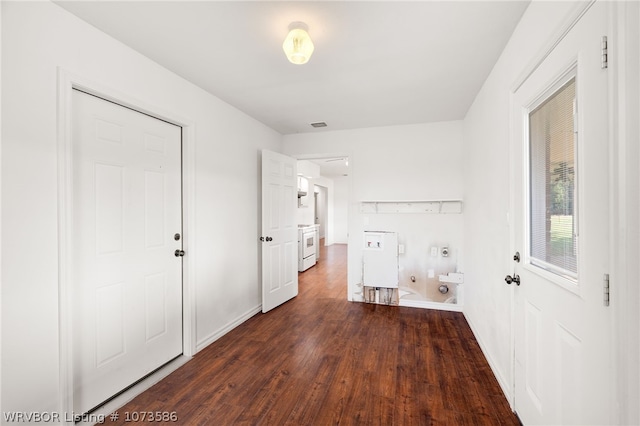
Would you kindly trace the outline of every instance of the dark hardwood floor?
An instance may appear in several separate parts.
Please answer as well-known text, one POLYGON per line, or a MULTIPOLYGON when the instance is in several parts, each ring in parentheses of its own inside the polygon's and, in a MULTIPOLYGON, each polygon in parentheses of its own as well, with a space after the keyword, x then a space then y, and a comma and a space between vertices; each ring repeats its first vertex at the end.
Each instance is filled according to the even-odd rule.
POLYGON ((170 411, 177 414, 177 424, 192 425, 475 425, 519 425, 518 419, 512 412, 462 314, 449 312, 348 302, 346 298, 346 245, 334 245, 324 249, 319 264, 299 275, 299 296, 266 314, 258 314, 200 352, 189 362, 118 411, 121 415, 119 421, 106 423, 125 424, 122 412, 170 411))

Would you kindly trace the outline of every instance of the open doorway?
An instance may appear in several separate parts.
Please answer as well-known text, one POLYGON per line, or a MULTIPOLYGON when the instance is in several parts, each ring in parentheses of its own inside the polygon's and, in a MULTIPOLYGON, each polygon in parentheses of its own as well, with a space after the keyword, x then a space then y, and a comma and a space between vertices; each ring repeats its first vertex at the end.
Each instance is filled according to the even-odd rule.
POLYGON ((318 261, 325 261, 321 254, 323 248, 336 244, 347 244, 348 215, 349 157, 345 155, 310 155, 308 156, 298 156, 298 174, 301 181, 299 190, 300 198, 297 215, 299 226, 306 228, 310 223, 317 228, 318 261))

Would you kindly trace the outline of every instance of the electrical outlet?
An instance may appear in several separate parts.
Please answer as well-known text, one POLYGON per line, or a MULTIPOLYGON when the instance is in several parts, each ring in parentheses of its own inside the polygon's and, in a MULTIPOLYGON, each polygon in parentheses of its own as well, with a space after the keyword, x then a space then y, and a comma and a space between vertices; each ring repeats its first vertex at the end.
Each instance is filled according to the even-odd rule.
POLYGON ((431 247, 430 252, 430 256, 433 257, 437 257, 438 253, 438 248, 436 247, 431 247))
POLYGON ((400 254, 404 254, 405 252, 405 246, 403 244, 399 244, 398 247, 398 253, 400 254))

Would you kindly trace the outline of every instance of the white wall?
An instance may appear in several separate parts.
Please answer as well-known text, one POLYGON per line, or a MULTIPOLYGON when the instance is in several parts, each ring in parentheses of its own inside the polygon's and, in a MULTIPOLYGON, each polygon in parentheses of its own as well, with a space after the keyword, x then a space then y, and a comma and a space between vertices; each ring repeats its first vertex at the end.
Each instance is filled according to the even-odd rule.
MULTIPOLYGON (((310 189, 308 192, 308 195, 302 198, 302 206, 301 203, 300 197, 298 201, 298 206, 296 214, 298 224, 314 224, 314 210, 313 191, 313 187, 310 183, 310 189)), ((309 179, 311 183, 312 179, 309 179)))
POLYGON ((615 4, 615 18, 621 21, 611 35, 612 49, 612 66, 610 71, 615 72, 619 86, 617 96, 618 118, 616 133, 614 155, 613 193, 619 207, 614 209, 614 244, 612 251, 614 258, 611 273, 611 308, 617 313, 613 332, 619 340, 615 357, 619 382, 617 395, 620 405, 618 410, 621 424, 640 424, 640 289, 637 278, 640 274, 640 189, 640 147, 638 143, 640 136, 640 46, 640 4, 636 2, 620 2, 615 4))
POLYGON ((314 186, 317 185, 321 187, 324 194, 324 201, 326 204, 326 212, 324 236, 325 240, 323 244, 328 245, 335 244, 335 211, 334 188, 334 180, 323 176, 320 176, 312 180, 314 186))
MULTIPOLYGON (((628 333, 632 349, 629 354, 623 367, 629 366, 627 371, 629 382, 621 393, 628 395, 624 419, 629 423, 640 424, 640 308, 640 286, 635 279, 630 277, 640 277, 640 263, 636 263, 635 267, 631 266, 631 272, 628 276, 627 286, 630 290, 627 307, 628 317, 623 317, 623 321, 627 321, 631 325, 628 333)), ((636 202, 631 203, 634 207, 629 209, 630 213, 628 220, 636 225, 633 240, 626 265, 634 265, 633 260, 640 258, 640 174, 637 167, 633 166, 633 158, 636 158, 635 165, 640 164, 640 150, 636 142, 640 139, 640 130, 639 121, 635 119, 640 117, 640 65, 637 60, 630 68, 629 78, 634 82, 631 86, 635 88, 635 101, 629 109, 629 122, 634 124, 634 130, 626 140, 627 146, 635 147, 634 155, 629 157, 629 170, 633 170, 630 177, 635 177, 635 184, 630 184, 631 199, 636 202)), ((634 25, 629 30, 629 34, 632 38, 630 52, 635 53, 635 58, 640 58, 640 9, 636 3, 636 12, 632 21, 634 25)), ((624 369, 619 375, 624 374, 624 369)))
POLYGON ((350 300, 362 300, 354 295, 357 291, 357 284, 361 283, 363 235, 364 230, 381 230, 375 227, 383 226, 399 232, 399 240, 407 242, 407 262, 427 256, 421 246, 433 241, 452 241, 463 252, 462 215, 457 215, 458 225, 452 217, 445 228, 437 225, 444 218, 426 214, 415 215, 409 214, 391 220, 390 216, 378 215, 364 215, 360 213, 360 202, 364 200, 421 200, 463 198, 463 171, 460 159, 462 155, 462 122, 452 122, 360 129, 353 130, 290 135, 284 137, 284 154, 295 156, 347 151, 349 159, 349 180, 348 203, 349 215, 348 294, 350 300))
MULTIPOLYGON (((0 384, 2 383, 3 376, 2 375, 2 364, 1 360, 2 348, 2 279, 2 246, 0 243, 0 384)), ((2 19, 2 8, 0 4, 0 99, 3 99, 2 94, 2 19)), ((1 194, 2 180, 2 144, 0 143, 0 192, 1 194)), ((2 102, 0 101, 0 141, 4 140, 3 139, 2 120, 2 102)), ((0 195, 0 241, 2 241, 2 198, 0 195)), ((0 414, 4 412, 2 409, 3 405, 2 400, 2 386, 0 385, 0 414)))
POLYGON ((315 185, 320 185, 320 182, 324 181, 324 177, 318 177, 316 178, 311 178, 307 179, 309 183, 309 188, 307 196, 301 198, 303 201, 301 206, 300 200, 297 209, 297 223, 307 225, 315 223, 316 212, 315 212, 314 189, 315 185))
POLYGON ((333 178, 334 186, 333 192, 334 200, 333 209, 332 209, 334 216, 334 243, 347 244, 348 240, 348 208, 349 202, 348 198, 349 192, 348 190, 349 178, 344 176, 333 178))
POLYGON ((307 160, 299 160, 297 163, 297 174, 305 179, 308 185, 307 191, 307 195, 300 198, 298 202, 297 219, 297 224, 315 224, 314 188, 315 180, 320 177, 320 169, 318 165, 307 160))
POLYGON ((195 124, 195 203, 195 222, 189 225, 196 242, 184 249, 195 258, 195 269, 192 273, 196 291, 197 343, 201 346, 215 338, 228 326, 245 315, 256 311, 261 302, 258 262, 260 179, 260 149, 280 151, 282 136, 175 75, 49 2, 2 2, 2 299, 2 409, 17 411, 58 411, 59 397, 57 178, 56 101, 57 67, 61 66, 73 73, 191 121, 195 124))
MULTIPOLYGON (((505 49, 475 100, 464 121, 464 165, 465 175, 464 184, 466 197, 465 228, 466 249, 465 302, 464 312, 503 389, 510 399, 513 384, 511 343, 513 326, 512 321, 512 288, 504 284, 504 276, 512 272, 512 253, 509 252, 510 242, 508 217, 509 209, 509 165, 510 92, 516 82, 549 45, 577 3, 533 1, 525 13, 505 49)), ((635 377, 624 381, 630 388, 619 391, 622 399, 635 398, 632 404, 638 405, 638 369, 636 364, 631 370, 635 377)), ((633 293, 633 321, 638 321, 637 289, 633 293)), ((618 368, 618 379, 628 373, 631 363, 618 368)), ((637 363, 637 337, 634 337, 636 347, 630 357, 637 363)), ((637 411, 634 417, 628 417, 633 425, 639 421, 637 411)), ((638 154, 636 149, 633 156, 636 171, 638 154)), ((636 193, 635 198, 637 202, 637 183, 633 183, 636 193)), ((634 273, 634 284, 637 276, 637 267, 634 273)), ((637 241, 634 252, 637 257, 637 241)), ((634 332, 626 334, 626 339, 634 332)))
POLYGON ((532 2, 465 118, 464 129, 465 148, 463 157, 465 194, 465 239, 473 243, 468 244, 466 252, 465 299, 464 312, 478 339, 504 391, 510 396, 513 380, 511 366, 513 355, 511 351, 511 287, 504 284, 504 276, 510 272, 511 265, 508 215, 509 209, 509 145, 510 89, 525 68, 541 50, 570 9, 572 3, 546 2, 532 2))
POLYGON ((315 222, 319 225, 318 229, 319 239, 324 239, 326 236, 328 205, 327 188, 318 184, 314 185, 315 209, 315 222))
MULTIPOLYGON (((315 214, 314 196, 313 192, 316 184, 326 189, 327 216, 326 221, 326 228, 324 231, 325 245, 330 245, 334 243, 334 203, 333 190, 334 180, 320 175, 320 167, 316 164, 310 161, 302 159, 297 162, 298 170, 298 174, 302 173, 307 178, 308 184, 308 195, 303 198, 305 205, 299 205, 296 214, 297 224, 315 224, 315 214)), ((313 158, 313 156, 309 157, 306 158, 313 158)))

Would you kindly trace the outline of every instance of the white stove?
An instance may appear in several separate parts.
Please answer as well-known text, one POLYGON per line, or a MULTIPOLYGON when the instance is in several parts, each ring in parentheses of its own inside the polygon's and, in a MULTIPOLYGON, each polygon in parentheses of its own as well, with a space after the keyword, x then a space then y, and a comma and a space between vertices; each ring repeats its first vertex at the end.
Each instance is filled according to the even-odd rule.
POLYGON ((315 265, 317 260, 316 255, 317 245, 318 243, 316 225, 298 225, 298 244, 299 248, 298 253, 298 271, 302 272, 315 265))

